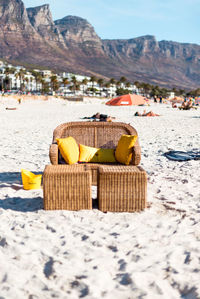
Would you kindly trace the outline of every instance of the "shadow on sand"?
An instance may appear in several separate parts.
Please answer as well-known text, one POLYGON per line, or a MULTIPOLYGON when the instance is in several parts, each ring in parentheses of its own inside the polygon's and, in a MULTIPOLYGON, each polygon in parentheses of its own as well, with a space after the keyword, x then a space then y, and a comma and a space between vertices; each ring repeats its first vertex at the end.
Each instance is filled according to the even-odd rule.
MULTIPOLYGON (((17 197, 9 197, 2 200, 0 200, 0 209, 17 211, 20 212, 34 212, 43 209, 43 201, 42 197, 37 197, 27 198, 19 197, 15 196, 17 197)), ((11 188, 15 190, 15 191, 22 190, 23 190, 23 188, 21 176, 21 172, 1 172, 0 175, 0 188, 11 188)), ((36 172, 33 173, 37 174, 41 174, 41 172, 36 173, 36 172)), ((24 192, 28 192, 30 191, 26 191, 24 192)))
POLYGON ((28 198, 15 197, 11 198, 7 198, 3 200, 0 200, 0 209, 17 211, 20 212, 35 212, 39 210, 43 209, 43 199, 40 197, 32 198, 28 198))
MULTIPOLYGON (((0 172, 0 188, 1 186, 1 185, 6 184, 10 185, 15 184, 21 184, 22 186, 21 172, 0 172)), ((34 174, 39 175, 37 174, 42 174, 42 172, 34 172, 34 174)))
MULTIPOLYGON (((0 209, 17 211, 20 212, 35 212, 39 210, 43 209, 43 198, 41 197, 37 197, 27 198, 19 197, 15 196, 17 197, 9 197, 2 200, 0 200, 0 209)), ((21 172, 2 172, 4 173, 0 173, 0 189, 3 188, 11 188, 15 190, 15 191, 22 190, 23 190, 23 187, 21 177, 21 172)), ((92 208, 94 209, 98 209, 98 202, 97 198, 93 198, 92 201, 92 208)), ((41 172, 33 172, 36 174, 41 174, 41 172)), ((26 191, 24 192, 28 192, 30 191, 26 191)))

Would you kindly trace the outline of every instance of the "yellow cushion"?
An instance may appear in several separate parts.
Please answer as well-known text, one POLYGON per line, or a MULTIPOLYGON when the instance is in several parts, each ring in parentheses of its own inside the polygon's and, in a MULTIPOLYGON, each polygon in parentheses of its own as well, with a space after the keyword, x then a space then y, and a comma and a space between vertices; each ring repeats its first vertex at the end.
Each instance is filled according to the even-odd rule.
POLYGON ((79 156, 79 149, 78 145, 73 137, 68 137, 66 138, 57 138, 56 141, 57 141, 58 147, 62 156, 67 164, 73 164, 78 162, 79 156))
POLYGON ((79 146, 80 154, 79 158, 79 162, 83 162, 102 163, 115 163, 116 161, 114 153, 114 149, 110 149, 96 148, 87 146, 80 144, 79 146))
POLYGON ((137 136, 135 135, 122 135, 118 142, 118 144, 115 153, 115 157, 117 161, 123 164, 128 165, 129 165, 132 158, 132 148, 134 145, 137 139, 137 136))

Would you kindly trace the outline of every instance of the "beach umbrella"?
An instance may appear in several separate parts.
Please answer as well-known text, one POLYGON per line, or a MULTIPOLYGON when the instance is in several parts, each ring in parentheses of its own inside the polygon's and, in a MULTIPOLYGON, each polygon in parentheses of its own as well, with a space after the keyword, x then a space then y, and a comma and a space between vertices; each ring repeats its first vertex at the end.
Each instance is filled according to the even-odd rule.
POLYGON ((106 101, 106 105, 121 106, 139 105, 144 105, 149 101, 146 98, 140 95, 132 94, 126 94, 112 99, 107 102, 106 101))

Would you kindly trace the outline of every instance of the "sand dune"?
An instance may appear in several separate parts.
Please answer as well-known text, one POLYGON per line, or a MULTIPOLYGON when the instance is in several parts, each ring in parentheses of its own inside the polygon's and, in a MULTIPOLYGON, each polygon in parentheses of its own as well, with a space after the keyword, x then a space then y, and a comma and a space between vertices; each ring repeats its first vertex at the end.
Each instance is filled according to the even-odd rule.
MULTIPOLYGON (((27 298, 31 299, 42 298, 120 298, 185 298, 189 299, 200 298, 200 289, 199 284, 200 272, 200 178, 199 161, 176 162, 169 160, 162 154, 172 149, 186 151, 200 148, 200 110, 180 111, 166 104, 153 104, 148 108, 161 115, 160 117, 142 118, 133 116, 136 111, 143 112, 143 107, 116 107, 104 106, 103 101, 90 99, 83 103, 74 103, 56 99, 45 101, 23 101, 20 106, 16 100, 1 99, 0 104, 0 154, 1 158, 0 171, 0 298, 27 298), (116 117, 116 121, 128 122, 137 129, 142 150, 142 159, 141 164, 148 174, 148 208, 142 213, 103 213, 97 210, 73 212, 69 211, 43 211, 42 190, 26 191, 22 189, 20 170, 24 168, 37 173, 43 172, 45 165, 49 163, 48 153, 54 128, 64 122, 80 120, 83 116, 90 116, 97 112, 105 113, 116 117), (6 110, 5 107, 16 107, 16 110, 6 110)), ((93 186, 93 199, 97 192, 93 186)))

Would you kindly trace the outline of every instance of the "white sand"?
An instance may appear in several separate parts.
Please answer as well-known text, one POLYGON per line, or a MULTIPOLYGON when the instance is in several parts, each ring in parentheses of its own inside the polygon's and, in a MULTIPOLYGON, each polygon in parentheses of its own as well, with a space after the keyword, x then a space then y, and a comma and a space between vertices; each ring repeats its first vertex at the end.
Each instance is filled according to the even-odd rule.
POLYGON ((164 104, 152 104, 149 108, 162 116, 149 118, 133 116, 136 110, 143 112, 143 107, 109 107, 96 100, 92 103, 69 103, 58 99, 47 101, 26 101, 19 105, 16 100, 0 99, 0 106, 0 251, 0 298, 12 299, 25 298, 31 299, 42 298, 104 298, 108 299, 141 298, 182 298, 189 299, 200 298, 200 161, 176 162, 164 158, 163 153, 171 149, 186 151, 200 148, 200 110, 180 111, 164 104), (20 172, 21 168, 36 172, 43 172, 45 165, 49 163, 48 153, 54 128, 63 122, 78 121, 82 117, 92 115, 97 112, 105 113, 116 117, 117 121, 129 123, 137 129, 142 150, 142 159, 141 164, 148 173, 148 201, 151 207, 140 213, 103 213, 97 210, 73 212, 69 211, 43 211, 42 190, 26 191, 22 189, 20 172), (18 107, 15 111, 8 110, 4 107, 18 107))

